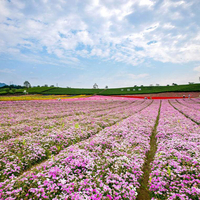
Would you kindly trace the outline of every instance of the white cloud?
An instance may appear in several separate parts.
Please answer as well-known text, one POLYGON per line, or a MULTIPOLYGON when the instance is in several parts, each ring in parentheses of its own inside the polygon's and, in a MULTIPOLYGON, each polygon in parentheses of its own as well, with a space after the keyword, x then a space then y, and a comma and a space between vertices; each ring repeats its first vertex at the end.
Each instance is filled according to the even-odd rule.
MULTIPOLYGON (((78 61, 77 56, 88 58, 95 56, 105 59, 132 65, 137 65, 150 58, 162 62, 183 63, 193 61, 200 61, 199 52, 200 54, 200 29, 196 25, 194 20, 187 26, 183 25, 178 27, 177 22, 183 23, 184 16, 183 9, 191 11, 194 2, 166 0, 157 5, 156 1, 146 0, 125 1, 119 0, 114 1, 112 0, 107 1, 91 0, 77 2, 73 1, 66 2, 62 0, 58 1, 50 0, 32 1, 26 2, 18 0, 10 2, 6 1, 1 1, 0 6, 0 30, 0 53, 4 53, 17 55, 17 59, 27 57, 34 60, 36 53, 40 61, 49 62, 48 58, 46 61, 42 58, 43 54, 40 56, 41 51, 45 51, 46 55, 51 57, 53 55, 63 59, 73 58, 70 62, 74 61, 76 66, 78 61), (152 18, 147 19, 139 18, 140 22, 130 15, 141 12, 151 14, 152 18), (138 46, 143 50, 136 51, 138 46), (25 53, 27 49, 29 51, 29 55, 25 53)), ((194 19, 189 14, 188 18, 194 19)))
POLYGON ((78 32, 77 35, 79 42, 81 42, 85 45, 88 45, 93 46, 94 44, 93 40, 91 39, 89 33, 86 31, 80 31, 82 32, 78 32))
POLYGON ((163 28, 166 29, 172 29, 176 27, 171 24, 171 23, 167 23, 163 25, 163 28))
POLYGON ((151 0, 140 0, 139 3, 139 5, 144 6, 150 6, 150 7, 154 5, 154 2, 151 0))
POLYGON ((149 76, 149 74, 145 73, 143 74, 136 74, 138 75, 134 74, 127 74, 127 76, 133 79, 139 79, 144 78, 149 76))
POLYGON ((14 72, 15 70, 16 69, 12 69, 4 68, 5 69, 0 69, 1 74, 2 73, 6 73, 10 74, 14 72))
POLYGON ((196 67, 192 70, 199 72, 200 72, 200 66, 196 67))

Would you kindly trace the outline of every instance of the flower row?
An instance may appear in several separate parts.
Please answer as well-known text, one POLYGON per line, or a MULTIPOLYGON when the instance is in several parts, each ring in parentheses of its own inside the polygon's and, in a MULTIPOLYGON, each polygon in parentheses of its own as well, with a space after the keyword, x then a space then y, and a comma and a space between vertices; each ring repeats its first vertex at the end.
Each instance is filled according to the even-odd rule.
POLYGON ((71 146, 64 150, 57 156, 21 176, 17 178, 12 175, 12 180, 7 180, 1 183, 1 199, 51 199, 121 199, 136 199, 137 194, 136 190, 139 186, 139 180, 142 175, 142 168, 146 153, 149 149, 150 136, 158 114, 159 101, 154 101, 152 104, 134 115, 111 127, 108 127, 99 132, 97 135, 86 140, 71 146))
POLYGON ((152 171, 150 175, 149 184, 150 190, 154 199, 175 199, 192 200, 199 199, 200 195, 200 131, 200 127, 189 119, 176 110, 167 102, 163 102, 161 108, 159 124, 157 128, 157 151, 154 160, 152 164, 152 171))
POLYGON ((173 106, 184 114, 188 117, 195 121, 195 122, 200 123, 200 111, 198 110, 193 109, 186 106, 177 102, 176 100, 170 100, 170 102, 173 106))
POLYGON ((146 101, 142 104, 137 104, 139 105, 131 104, 127 109, 121 108, 116 108, 112 109, 112 113, 109 111, 104 111, 104 115, 100 115, 98 118, 99 113, 93 113, 88 116, 83 116, 75 121, 72 117, 70 122, 68 118, 67 118, 57 123, 52 127, 39 130, 40 131, 31 132, 16 138, 12 138, 1 142, 0 145, 0 179, 4 180, 10 176, 13 175, 17 176, 27 169, 49 158, 54 155, 58 154, 61 150, 71 145, 86 139, 97 133, 102 129, 108 126, 110 126, 123 119, 148 106, 152 101, 146 101))

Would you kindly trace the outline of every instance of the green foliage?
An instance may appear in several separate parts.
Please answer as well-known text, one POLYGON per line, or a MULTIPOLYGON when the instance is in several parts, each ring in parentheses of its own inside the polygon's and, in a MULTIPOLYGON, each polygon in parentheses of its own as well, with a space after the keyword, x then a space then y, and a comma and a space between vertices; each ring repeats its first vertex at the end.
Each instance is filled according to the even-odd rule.
POLYGON ((200 84, 187 84, 189 85, 185 85, 165 86, 142 86, 123 88, 106 89, 91 89, 71 88, 52 88, 41 93, 43 94, 68 95, 76 95, 85 94, 89 95, 93 94, 108 95, 118 95, 137 94, 148 94, 152 93, 171 92, 191 92, 200 91, 200 84), (141 90, 138 89, 141 88, 141 90), (124 90, 122 91, 121 89, 122 89, 124 90))
POLYGON ((58 144, 57 147, 58 152, 60 152, 61 148, 60 144, 59 146, 58 144))
MULTIPOLYGON (((34 88, 29 88, 28 90, 29 94, 40 94, 44 92, 52 89, 54 87, 32 87, 34 88)), ((25 90, 23 89, 18 89, 20 90, 16 90, 16 92, 22 92, 25 90)))
POLYGON ((76 130, 77 129, 79 128, 79 124, 77 122, 75 125, 76 130))
POLYGON ((171 167, 169 165, 167 168, 168 175, 171 176, 171 167))
POLYGON ((85 94, 90 95, 97 94, 104 91, 104 89, 87 89, 71 88, 54 88, 52 89, 51 89, 47 91, 42 92, 42 94, 58 95, 67 95, 65 94, 72 95, 78 95, 85 94))
MULTIPOLYGON (((186 84, 188 85, 160 86, 136 86, 125 88, 102 89, 93 89, 73 88, 67 88, 47 87, 33 87, 28 89, 28 93, 31 94, 61 95, 79 95, 83 94, 90 95, 98 94, 103 95, 118 95, 139 94, 148 94, 152 93, 171 92, 191 92, 200 91, 200 84, 186 84)), ((13 93, 19 93, 23 94, 24 88, 20 89, 13 90, 13 91, 8 88, 0 88, 0 95, 2 94, 13 93)))
POLYGON ((26 140, 24 139, 23 138, 23 142, 22 142, 25 147, 26 144, 26 140))
POLYGON ((153 176, 150 176, 149 178, 149 182, 151 185, 152 177, 153 176))

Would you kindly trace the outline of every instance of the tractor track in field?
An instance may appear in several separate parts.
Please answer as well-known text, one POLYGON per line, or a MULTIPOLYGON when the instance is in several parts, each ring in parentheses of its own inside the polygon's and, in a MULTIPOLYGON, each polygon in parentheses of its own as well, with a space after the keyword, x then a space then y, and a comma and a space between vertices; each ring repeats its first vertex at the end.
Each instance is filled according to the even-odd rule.
POLYGON ((150 192, 148 188, 149 176, 151 172, 151 164, 154 159, 156 151, 157 151, 157 141, 156 136, 157 132, 157 128, 159 121, 160 116, 160 112, 162 101, 161 99, 159 108, 158 113, 152 133, 150 137, 150 149, 146 154, 146 158, 142 169, 143 173, 143 175, 140 181, 140 188, 136 191, 138 192, 138 196, 137 196, 136 200, 149 200, 151 199, 150 192))

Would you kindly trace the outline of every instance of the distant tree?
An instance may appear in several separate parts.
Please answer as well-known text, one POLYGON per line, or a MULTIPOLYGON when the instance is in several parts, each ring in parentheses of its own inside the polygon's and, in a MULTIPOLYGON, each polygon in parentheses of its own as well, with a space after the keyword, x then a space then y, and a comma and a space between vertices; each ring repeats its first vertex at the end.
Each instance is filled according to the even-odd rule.
POLYGON ((10 90, 10 88, 5 88, 5 90, 8 94, 10 90))
POLYGON ((137 87, 137 85, 134 85, 134 87, 137 87))
POLYGON ((93 89, 98 89, 98 85, 96 83, 93 85, 93 89))
POLYGON ((169 86, 169 84, 166 85, 169 86))
POLYGON ((45 83, 44 87, 48 87, 47 83, 46 85, 45 83))
POLYGON ((105 86, 106 89, 108 89, 108 86, 105 86))
POLYGON ((189 85, 194 84, 194 82, 189 82, 188 81, 189 85))
POLYGON ((40 87, 40 85, 36 86, 39 87, 40 87))
POLYGON ((173 86, 177 86, 177 84, 176 83, 172 83, 173 86))
POLYGON ((17 89, 13 88, 11 89, 12 93, 15 93, 17 91, 15 90, 17 89))
POLYGON ((159 84, 156 84, 156 86, 159 86, 159 84))
POLYGON ((143 85, 140 86, 143 87, 143 85))
POLYGON ((24 87, 29 88, 31 87, 31 84, 27 81, 24 82, 24 87))
POLYGON ((54 87, 54 85, 50 85, 50 87, 54 87))

